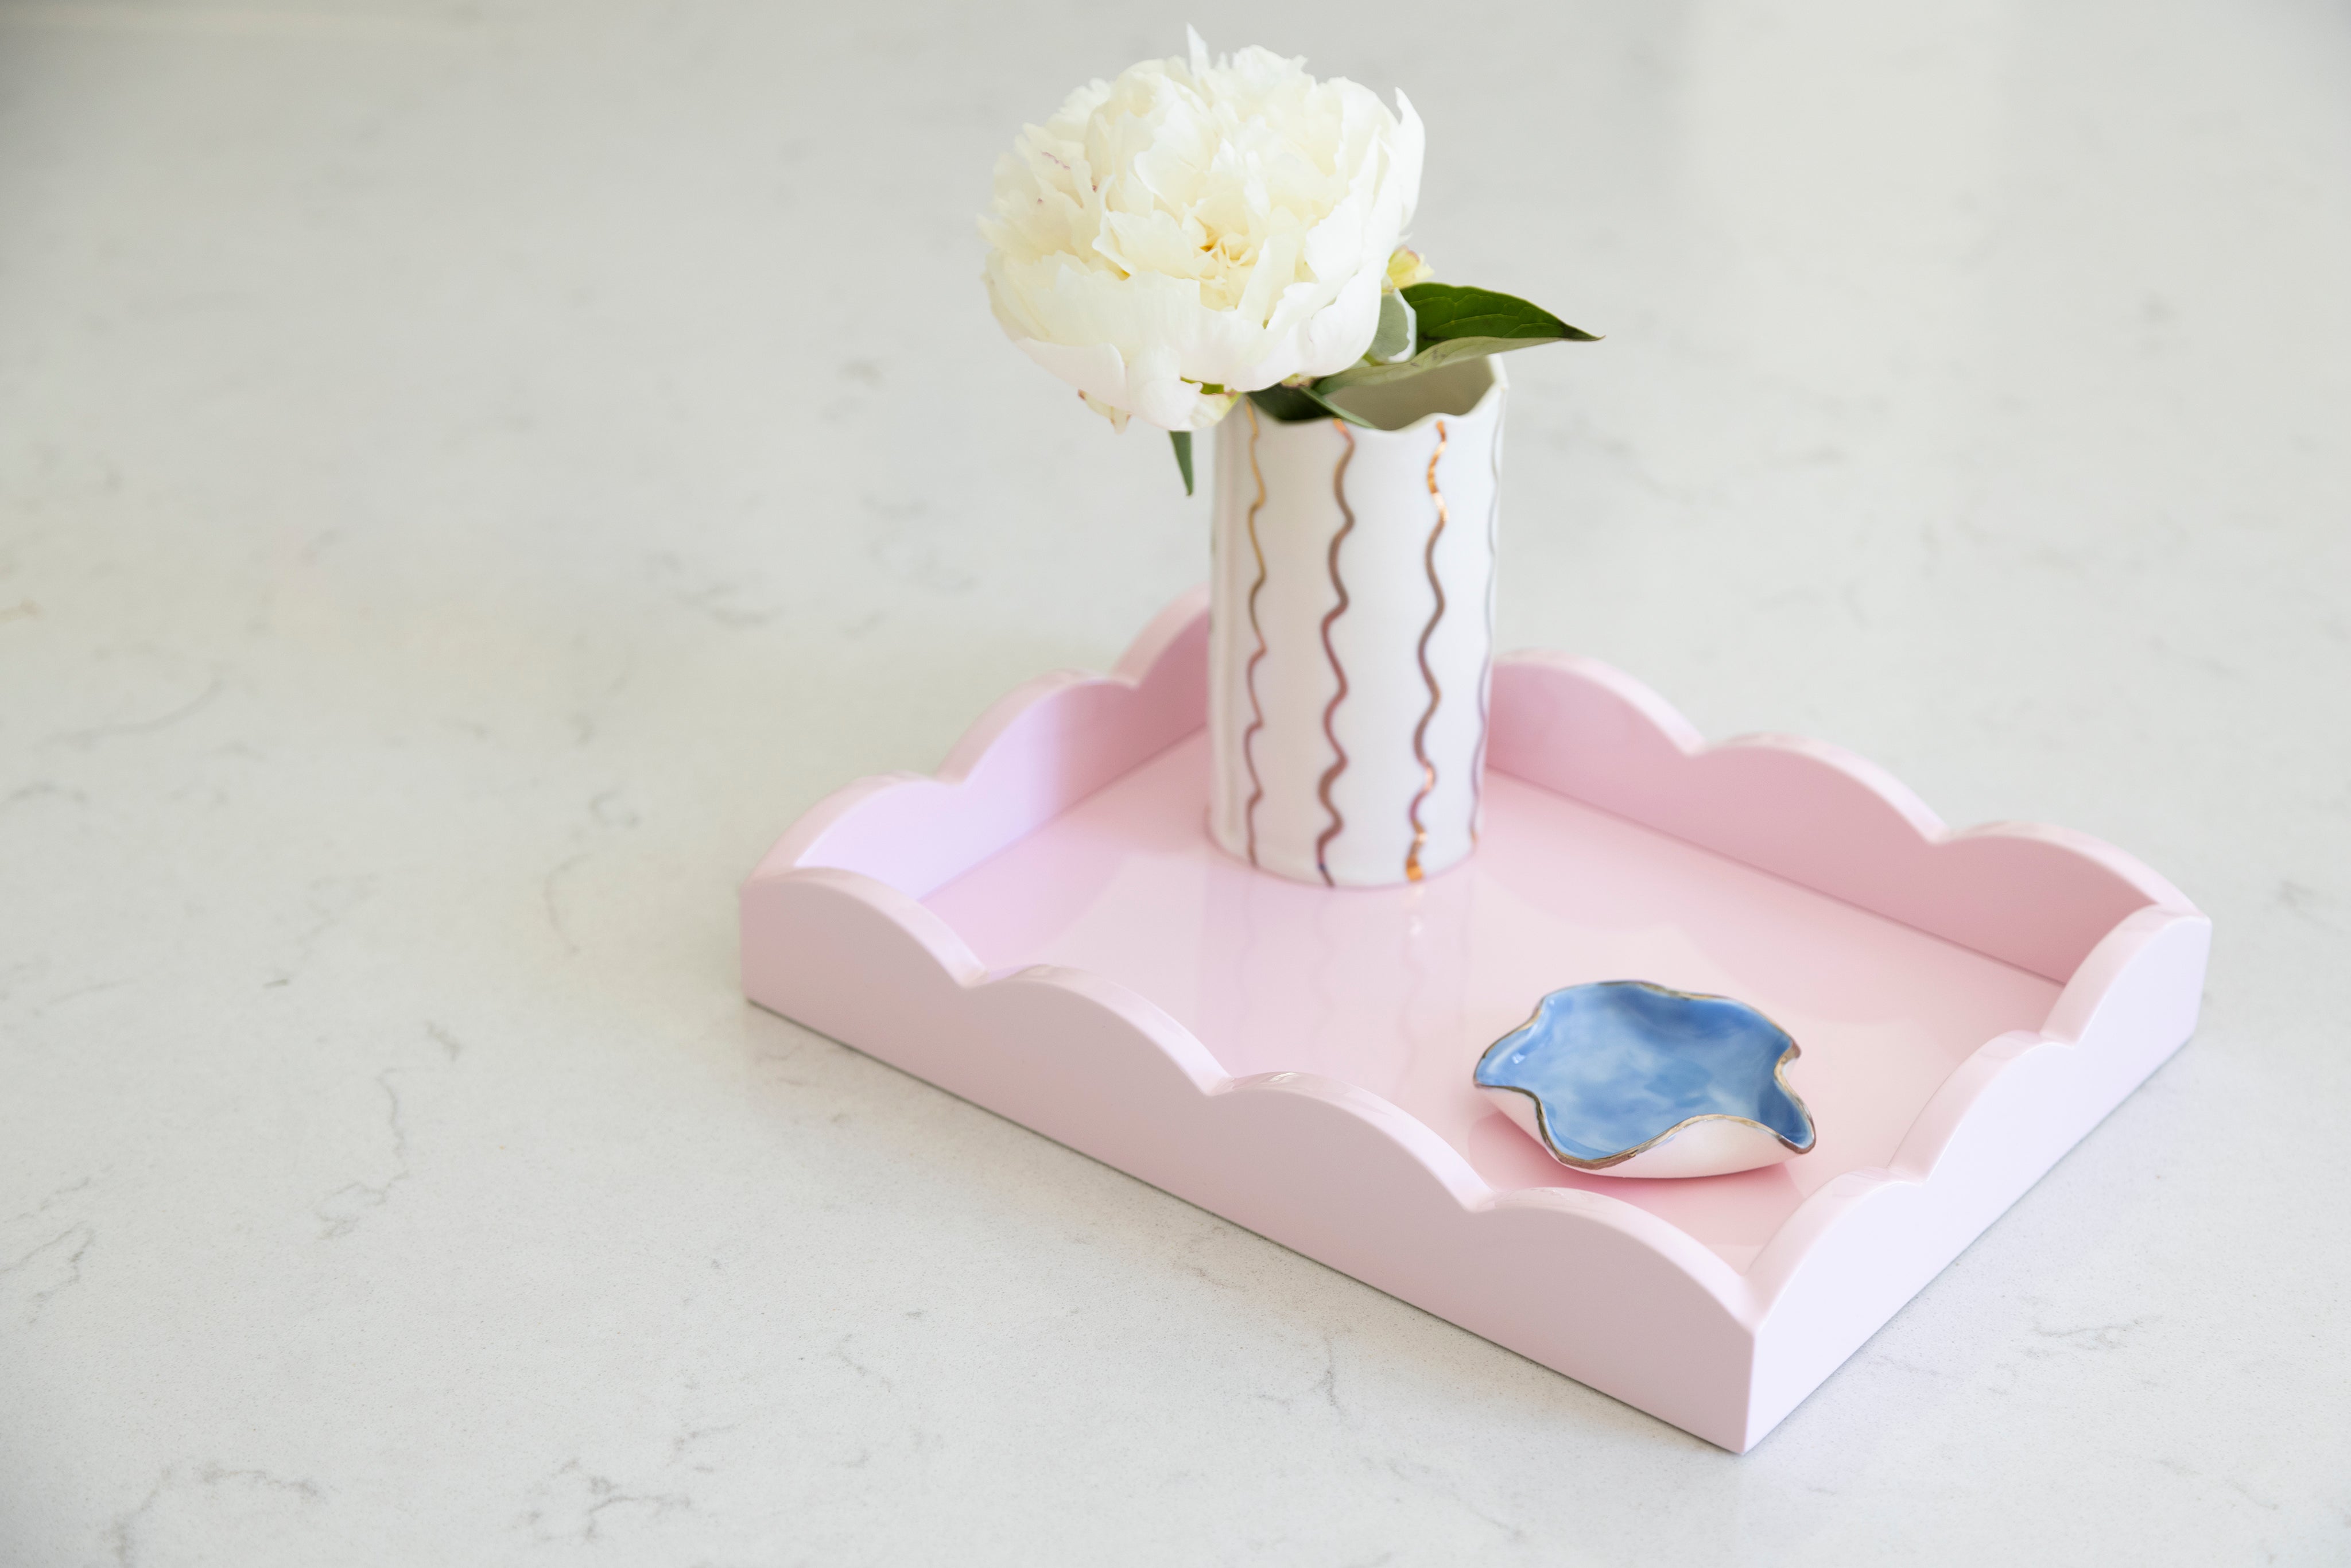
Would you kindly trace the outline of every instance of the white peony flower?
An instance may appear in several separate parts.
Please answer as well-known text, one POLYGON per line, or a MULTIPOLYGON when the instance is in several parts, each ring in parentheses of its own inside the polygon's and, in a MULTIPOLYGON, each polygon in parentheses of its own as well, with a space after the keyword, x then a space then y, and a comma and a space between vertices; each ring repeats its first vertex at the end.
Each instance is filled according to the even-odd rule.
POLYGON ((1028 128, 997 169, 995 198, 979 228, 991 246, 985 275, 997 319, 1019 348, 1105 413, 1131 413, 1171 432, 1207 428, 1228 409, 1235 396, 1295 377, 1329 375, 1357 362, 1374 337, 1385 269, 1416 206, 1424 151, 1422 125, 1402 92, 1394 113, 1370 90, 1342 78, 1318 83, 1298 61, 1254 47, 1216 62, 1194 32, 1188 59, 1150 60, 1075 91, 1046 126, 1028 128))

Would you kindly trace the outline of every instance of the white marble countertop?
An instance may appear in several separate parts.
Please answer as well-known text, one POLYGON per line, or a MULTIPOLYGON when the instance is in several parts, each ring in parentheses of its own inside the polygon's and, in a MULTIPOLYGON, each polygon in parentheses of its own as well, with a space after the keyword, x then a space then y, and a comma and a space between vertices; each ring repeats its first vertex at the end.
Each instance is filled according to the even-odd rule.
POLYGON ((980 299, 972 223, 998 147, 1079 79, 1180 46, 1184 21, 1071 8, 330 3, 306 9, 0 0, 0 1562, 15 1564, 1447 1563, 2342 1562, 2351 1553, 2351 19, 2314 4, 1526 6, 1516 16, 1207 1, 1189 16, 1220 47, 1259 40, 1415 98, 1433 138, 1418 239, 1450 276, 1532 294, 1608 341, 1520 358, 1505 502, 1504 642, 1589 651, 1640 674, 1715 736, 1766 727, 1825 736, 1887 765, 1951 820, 2045 818, 2110 838, 2179 882, 2219 925, 2202 1033, 1751 1455, 1737 1458, 739 1001, 733 890, 776 832, 844 779, 935 761, 988 701, 1041 668, 1102 664, 1204 566, 1205 504, 1183 501, 1162 441, 1111 433, 1001 340, 980 299))

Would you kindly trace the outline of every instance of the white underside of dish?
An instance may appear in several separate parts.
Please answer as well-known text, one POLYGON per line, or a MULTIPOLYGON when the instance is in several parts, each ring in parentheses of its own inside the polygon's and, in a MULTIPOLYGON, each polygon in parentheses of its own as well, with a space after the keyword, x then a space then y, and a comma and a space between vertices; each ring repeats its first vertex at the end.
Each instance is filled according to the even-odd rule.
POLYGON ((1562 1158, 1544 1134, 1534 1098, 1522 1091, 1482 1086, 1480 1091, 1560 1163, 1592 1175, 1635 1178, 1677 1178, 1731 1174, 1784 1162, 1800 1153, 1762 1124, 1742 1118, 1714 1114, 1692 1118, 1630 1157, 1612 1165, 1596 1166, 1562 1158))

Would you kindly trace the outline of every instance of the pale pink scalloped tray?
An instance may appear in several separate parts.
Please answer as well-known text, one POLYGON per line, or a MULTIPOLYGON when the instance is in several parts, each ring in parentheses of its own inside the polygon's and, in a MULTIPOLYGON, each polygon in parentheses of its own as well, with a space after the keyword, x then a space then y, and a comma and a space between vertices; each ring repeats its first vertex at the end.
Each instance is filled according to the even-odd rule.
POLYGON ((1759 1440, 2189 1036, 2195 1023, 2210 925, 2175 888, 2116 850, 2062 829, 2008 824, 1952 833, 1890 776, 1832 747, 1773 736, 1707 747, 1658 697, 1604 664, 1554 654, 1518 654, 1496 668, 1485 835, 1468 864, 1415 887, 1337 892, 1281 882, 1220 854, 1206 837, 1205 597, 1194 594, 1161 615, 1111 676, 1051 674, 1007 696, 960 742, 939 776, 867 779, 822 801, 768 853, 742 894, 744 987, 752 999, 1735 1451, 1759 1440), (1476 1057, 1553 988, 1620 977, 1743 998, 1790 1030, 1804 1051, 1789 1075, 1820 1124, 1816 1150, 1786 1165, 1729 1177, 1648 1183, 1583 1176, 1555 1165, 1470 1086, 1476 1057))

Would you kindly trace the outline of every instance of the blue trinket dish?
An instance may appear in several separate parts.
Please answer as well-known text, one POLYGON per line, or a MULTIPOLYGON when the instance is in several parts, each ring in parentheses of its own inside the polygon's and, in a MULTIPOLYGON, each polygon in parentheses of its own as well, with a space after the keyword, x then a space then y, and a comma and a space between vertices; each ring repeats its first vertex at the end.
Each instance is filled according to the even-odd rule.
POLYGON ((1544 996, 1528 1021, 1484 1051, 1474 1072, 1475 1084, 1562 1164, 1581 1171, 1625 1177, 1682 1177, 1729 1174, 1785 1161, 1813 1149, 1817 1133, 1808 1110, 1782 1075, 1801 1050, 1786 1032, 1752 1007, 1733 998, 1681 992, 1643 981, 1614 980, 1570 987, 1544 996))

